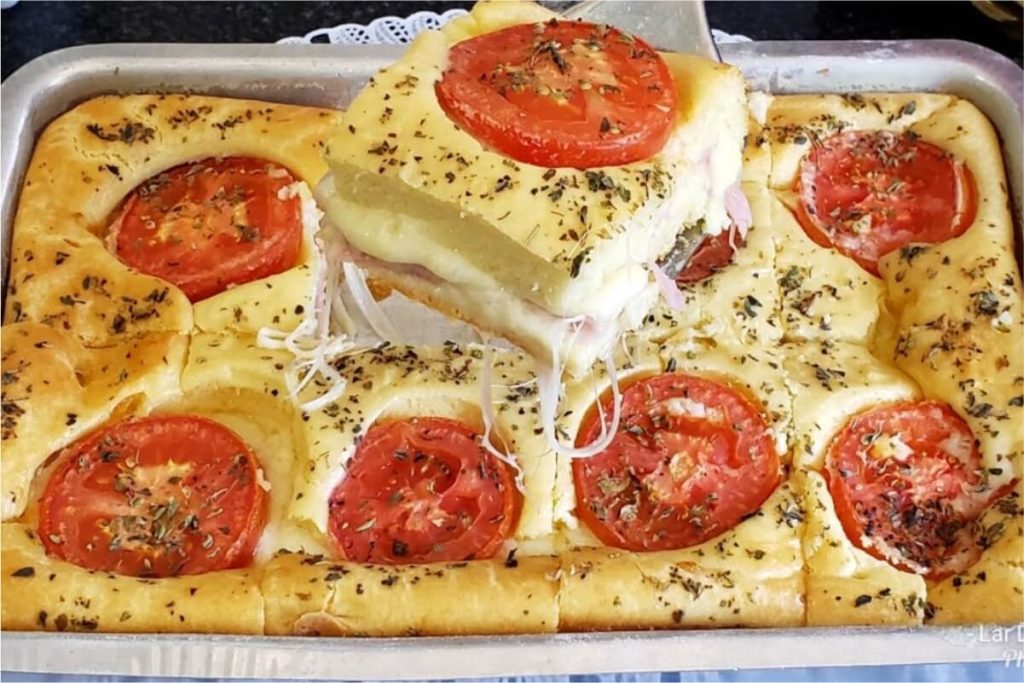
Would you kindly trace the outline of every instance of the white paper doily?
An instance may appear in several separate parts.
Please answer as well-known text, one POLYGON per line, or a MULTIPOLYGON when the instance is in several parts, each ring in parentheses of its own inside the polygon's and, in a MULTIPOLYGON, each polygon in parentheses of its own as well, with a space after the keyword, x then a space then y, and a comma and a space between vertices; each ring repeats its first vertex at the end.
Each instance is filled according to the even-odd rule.
POLYGON ((375 19, 368 25, 349 23, 327 28, 319 28, 300 36, 287 37, 277 42, 286 44, 323 43, 349 45, 402 44, 410 42, 415 36, 424 31, 438 28, 452 19, 468 13, 463 9, 452 9, 440 14, 428 11, 417 12, 407 17, 386 16, 375 19))
MULTIPOLYGON (((452 9, 440 14, 428 11, 417 12, 407 17, 385 16, 374 20, 368 25, 349 23, 327 28, 318 28, 303 35, 284 38, 277 42, 287 44, 311 44, 318 43, 348 45, 391 45, 408 43, 417 35, 423 31, 438 28, 448 21, 467 14, 464 9, 452 9)), ((745 36, 726 33, 712 28, 713 39, 718 44, 746 42, 752 40, 745 36)))

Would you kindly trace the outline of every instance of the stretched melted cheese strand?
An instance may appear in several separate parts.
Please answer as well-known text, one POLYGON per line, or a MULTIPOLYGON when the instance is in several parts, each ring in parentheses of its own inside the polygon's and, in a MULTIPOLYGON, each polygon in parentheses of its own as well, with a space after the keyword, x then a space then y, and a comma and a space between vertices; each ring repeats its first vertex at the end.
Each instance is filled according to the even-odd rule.
MULTIPOLYGON (((559 345, 553 345, 552 364, 540 370, 538 374, 538 384, 540 403, 540 416, 548 447, 557 454, 572 458, 587 458, 604 451, 611 443, 617 433, 621 414, 621 395, 618 383, 617 373, 611 351, 605 351, 601 357, 610 378, 613 398, 612 421, 610 426, 605 423, 602 412, 601 416, 602 434, 594 443, 582 448, 565 447, 558 440, 555 422, 555 416, 561 393, 561 380, 562 376, 557 349, 559 345)), ((569 324, 577 324, 578 320, 569 324)))
POLYGON ((376 300, 370 290, 363 272, 358 266, 351 262, 344 262, 342 267, 345 283, 360 311, 373 331, 383 339, 393 341, 399 336, 391 321, 376 300))
POLYGON ((493 357, 489 343, 485 342, 484 347, 484 356, 480 382, 481 396, 481 415, 484 425, 484 433, 482 437, 482 446, 496 458, 512 467, 516 474, 515 481, 517 489, 524 495, 526 494, 524 472, 512 454, 508 454, 494 447, 490 439, 496 420, 493 410, 493 402, 492 391, 493 387, 492 376, 493 357))
POLYGON ((325 255, 324 245, 319 236, 319 221, 322 216, 305 183, 295 183, 287 189, 301 197, 303 210, 303 226, 307 242, 314 251, 313 276, 314 300, 313 310, 305 310, 301 322, 289 333, 270 327, 261 327, 257 334, 257 345, 270 350, 286 349, 295 357, 285 374, 290 399, 297 401, 300 394, 318 375, 330 386, 327 392, 311 400, 296 404, 303 412, 318 410, 335 401, 343 394, 346 382, 330 364, 327 359, 359 349, 344 335, 332 337, 329 330, 332 313, 332 304, 337 305, 341 302, 329 294, 330 271, 325 255))

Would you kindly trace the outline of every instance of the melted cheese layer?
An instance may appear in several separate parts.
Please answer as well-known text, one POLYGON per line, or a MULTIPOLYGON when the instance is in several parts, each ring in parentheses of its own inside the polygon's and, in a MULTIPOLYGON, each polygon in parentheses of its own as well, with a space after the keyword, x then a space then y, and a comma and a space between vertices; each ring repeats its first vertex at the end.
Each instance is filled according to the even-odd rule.
POLYGON ((522 22, 546 21, 554 15, 530 3, 499 3, 502 9, 480 4, 471 16, 417 38, 402 60, 377 74, 351 106, 330 146, 329 161, 340 198, 329 214, 335 226, 356 249, 387 262, 422 265, 442 279, 465 288, 487 289, 527 300, 562 318, 585 314, 602 317, 619 310, 648 283, 645 263, 670 250, 680 225, 705 218, 708 232, 718 232, 725 224, 724 189, 739 176, 743 133, 747 129, 742 79, 735 69, 691 57, 666 55, 680 90, 679 123, 663 151, 649 161, 598 169, 546 169, 512 161, 489 150, 450 121, 436 100, 433 84, 443 73, 448 47, 459 40, 522 22))

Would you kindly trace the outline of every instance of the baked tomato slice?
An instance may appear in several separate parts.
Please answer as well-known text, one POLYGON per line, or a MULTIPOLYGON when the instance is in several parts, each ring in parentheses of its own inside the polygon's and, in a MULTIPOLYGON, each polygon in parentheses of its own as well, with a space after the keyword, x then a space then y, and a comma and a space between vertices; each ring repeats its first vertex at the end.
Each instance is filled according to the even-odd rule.
POLYGON ((344 477, 329 499, 329 529, 340 551, 348 560, 385 564, 426 563, 489 558, 497 553, 515 528, 522 504, 510 468, 482 447, 480 434, 460 421, 436 417, 421 417, 378 423, 368 431, 349 464, 344 477))
POLYGON ((538 166, 583 168, 617 165, 647 159, 659 152, 670 135, 677 116, 677 93, 671 72, 659 54, 642 40, 607 26, 553 19, 547 23, 514 26, 459 42, 448 51, 448 67, 435 89, 440 106, 456 124, 485 145, 511 158, 538 166))
POLYGON ((265 491, 260 487, 257 460, 248 445, 231 430, 211 420, 191 415, 164 415, 124 421, 104 427, 65 449, 46 484, 39 507, 39 534, 48 554, 86 568, 140 577, 165 577, 201 573, 245 566, 250 562, 265 522, 265 491))
POLYGON ((968 169, 941 149, 908 132, 901 134, 885 131, 849 131, 832 136, 813 148, 801 164, 796 189, 800 198, 798 218, 810 238, 820 245, 833 248, 852 258, 871 273, 878 275, 878 259, 891 252, 913 242, 938 243, 962 234, 973 222, 976 210, 974 181, 968 169))
POLYGON ((846 534, 856 546, 899 568, 939 579, 970 567, 980 556, 977 520, 995 496, 984 484, 980 454, 969 426, 946 404, 935 400, 876 407, 854 417, 834 439, 827 452, 825 473, 837 513, 846 534))
POLYGON ((286 190, 296 179, 288 170, 274 163, 258 159, 229 157, 205 160, 173 168, 148 180, 129 195, 111 229, 111 239, 116 255, 126 264, 144 273, 161 278, 177 286, 194 302, 213 296, 232 286, 270 276, 293 267, 298 260, 302 241, 301 200, 286 190))
MULTIPOLYGON (((769 428, 759 408, 743 394, 722 382, 673 372, 637 381, 624 390, 619 429, 608 448, 593 457, 575 459, 572 463, 579 517, 604 544, 634 551, 671 550, 697 545, 732 528, 749 514, 754 513, 776 488, 780 479, 780 464, 769 428)), ((581 426, 576 445, 583 446, 596 441, 601 431, 600 416, 592 409, 581 426)), ((605 421, 611 422, 611 399, 604 404, 605 421)))
POLYGON ((732 263, 736 249, 745 244, 745 235, 733 225, 728 230, 724 230, 717 235, 706 235, 694 252, 686 266, 676 277, 676 283, 681 286, 696 283, 709 277, 732 263))

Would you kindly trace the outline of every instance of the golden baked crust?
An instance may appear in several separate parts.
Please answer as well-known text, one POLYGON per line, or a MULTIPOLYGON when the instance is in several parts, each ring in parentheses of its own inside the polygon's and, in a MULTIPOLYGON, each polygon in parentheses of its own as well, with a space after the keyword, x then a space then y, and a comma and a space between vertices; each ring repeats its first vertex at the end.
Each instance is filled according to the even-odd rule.
MULTIPOLYGON (((323 136, 342 121, 339 112, 247 101, 178 95, 98 97, 63 115, 42 134, 27 173, 13 232, 11 276, 3 338, 2 571, 3 629, 357 636, 497 634, 590 630, 748 626, 1014 623, 1024 611, 1024 530, 1020 500, 1024 445, 1024 315, 998 140, 984 116, 965 101, 945 95, 778 96, 754 112, 744 154, 743 185, 754 214, 754 229, 731 267, 683 291, 687 306, 678 313, 660 308, 616 353, 621 380, 672 370, 725 378, 761 400, 783 462, 794 471, 753 517, 700 546, 678 551, 633 554, 605 547, 577 521, 570 460, 551 454, 538 427, 534 364, 518 353, 496 352, 492 377, 497 431, 524 469, 526 496, 519 527, 498 559, 387 568, 332 560, 325 502, 364 431, 381 417, 421 414, 454 416, 479 427, 483 352, 481 347, 381 347, 332 361, 349 385, 344 395, 322 409, 303 412, 290 401, 284 376, 293 356, 259 347, 253 334, 266 325, 288 332, 309 314, 318 267, 312 240, 317 214, 307 190, 325 173, 323 136), (89 431, 127 415, 182 412, 204 415, 230 427, 254 447, 269 491, 268 523, 251 568, 155 580, 96 573, 46 556, 32 529, 48 458, 89 431), (852 415, 875 405, 925 397, 945 399, 968 421, 979 440, 991 486, 1019 481, 979 522, 984 553, 977 565, 936 583, 894 568, 855 547, 843 532, 820 470, 829 443, 852 415), (171 285, 129 270, 103 245, 107 222, 127 193, 152 175, 184 162, 220 155, 252 155, 285 165, 302 180, 307 234, 300 264, 284 273, 227 291, 193 306, 171 285), (797 167, 815 139, 848 127, 912 131, 964 159, 978 184, 979 216, 964 236, 939 245, 916 245, 881 260, 881 279, 808 239, 791 212, 797 167)), ((736 71, 675 56, 668 59, 678 73, 696 74, 680 108, 693 114, 706 93, 732 96, 736 71)), ((542 15, 533 5, 488 3, 444 34, 449 41, 542 15)), ((558 418, 566 444, 610 378, 601 370, 568 385, 558 418)), ((390 286, 457 317, 474 318, 435 293, 384 277, 370 286, 390 286)), ((481 220, 495 221, 524 197, 514 190, 489 203, 481 220)), ((528 246, 549 262, 572 263, 555 252, 572 245, 542 237, 528 246)), ((585 173, 560 168, 566 180, 561 199, 568 206, 587 183, 585 173)), ((329 389, 321 379, 297 398, 308 401, 329 389)), ((341 127, 337 145, 362 136, 341 127)), ((617 176, 614 182, 638 196, 642 189, 617 176)), ((435 192, 462 193, 462 179, 435 192)), ((429 157, 442 175, 449 160, 429 157)))
MULTIPOLYGON (((10 365, 21 368, 15 381, 3 388, 22 391, 28 383, 37 386, 17 431, 31 437, 15 443, 16 450, 3 446, 4 486, 11 482, 25 488, 18 498, 17 521, 3 523, 3 629, 44 629, 116 632, 263 633, 264 606, 259 586, 262 563, 282 544, 314 551, 320 547, 289 528, 282 515, 290 496, 293 465, 304 443, 296 425, 302 422, 283 394, 283 377, 272 366, 261 373, 243 369, 229 374, 234 381, 230 388, 219 386, 211 377, 183 371, 188 341, 183 335, 146 335, 137 341, 103 349, 86 349, 69 336, 37 323, 4 326, 4 341, 19 340, 11 346, 22 353, 4 353, 4 373, 10 365), (38 501, 57 459, 47 456, 94 427, 136 414, 192 414, 210 418, 230 428, 251 446, 259 462, 259 477, 269 492, 268 519, 251 568, 160 579, 142 579, 89 570, 48 556, 33 531, 38 521, 38 501), (66 419, 64 410, 79 409, 74 429, 48 428, 66 419), (279 390, 277 396, 255 390, 260 380, 279 390), (155 356, 168 346, 177 354, 173 358, 155 356)), ((218 343, 214 336, 200 334, 192 343, 190 357, 205 346, 218 343)), ((263 352, 262 356, 279 363, 286 359, 286 353, 263 352)))
POLYGON ((824 479, 817 471, 804 470, 794 474, 794 482, 802 493, 806 512, 806 524, 803 530, 803 550, 806 569, 806 623, 811 626, 842 625, 913 625, 922 623, 926 612, 926 588, 924 580, 915 574, 901 571, 855 547, 847 537, 838 519, 824 479))
POLYGON ((826 451, 833 438, 855 414, 878 405, 921 399, 921 393, 917 386, 899 370, 881 363, 867 348, 854 344, 821 342, 783 345, 780 349, 785 371, 785 380, 792 397, 793 431, 793 462, 798 467, 819 470, 823 468, 826 451))
POLYGON ((841 526, 824 479, 819 472, 823 469, 827 450, 834 437, 855 414, 878 405, 921 398, 918 388, 899 371, 882 364, 864 347, 853 344, 823 342, 785 345, 781 348, 787 384, 793 397, 793 445, 794 483, 803 499, 806 521, 803 537, 808 625, 920 624, 924 618, 925 582, 920 576, 898 570, 854 546, 841 526))
MULTIPOLYGON (((143 181, 176 165, 210 157, 232 155, 259 157, 284 165, 311 188, 327 170, 322 158, 325 134, 337 123, 340 112, 245 100, 184 95, 128 95, 98 97, 79 105, 51 123, 38 140, 25 177, 12 234, 11 265, 5 321, 44 322, 73 331, 88 345, 106 345, 127 337, 153 332, 189 332, 193 324, 193 308, 181 292, 164 281, 137 273, 120 262, 103 243, 111 217, 122 200, 143 181)), ((297 321, 292 309, 305 301, 291 282, 293 270, 260 281, 259 287, 243 286, 243 296, 227 291, 196 306, 196 317, 210 325, 233 321, 243 329, 247 312, 256 315, 262 308, 289 330, 297 321), (263 284, 284 278, 281 285, 295 301, 282 303, 277 292, 264 290, 263 284)), ((267 323, 262 317, 250 323, 249 332, 267 323)), ((304 262, 313 248, 306 240, 304 262)))
POLYGON ((938 623, 1012 622, 1019 619, 1024 598, 1024 548, 1019 490, 994 504, 979 521, 979 541, 984 551, 979 562, 960 574, 939 582, 927 582, 919 576, 897 569, 854 546, 842 528, 821 471, 829 443, 855 414, 879 405, 924 399, 927 394, 896 368, 882 364, 867 348, 852 344, 821 344, 783 345, 786 375, 793 397, 793 460, 800 470, 794 478, 805 499, 807 518, 803 544, 806 566, 807 624, 816 625, 920 624, 925 618, 938 623))
POLYGON ((558 623, 559 558, 541 556, 518 558, 513 555, 497 560, 425 565, 381 566, 337 562, 300 554, 280 554, 266 566, 262 586, 266 602, 266 633, 272 635, 374 636, 542 633, 556 631, 558 623))
POLYGON ((881 282, 849 258, 833 250, 821 247, 810 240, 788 206, 776 196, 771 199, 771 228, 776 240, 775 274, 780 290, 780 313, 778 323, 782 329, 784 338, 787 342, 821 341, 836 341, 866 344, 873 339, 880 320, 885 314, 883 308, 885 289, 881 282))
POLYGON ((287 361, 287 354, 260 350, 259 358, 247 357, 244 352, 246 341, 241 338, 200 333, 194 337, 190 350, 190 361, 182 376, 183 396, 178 400, 159 406, 155 413, 185 413, 203 416, 229 428, 250 445, 259 462, 259 475, 268 494, 266 525, 255 550, 254 565, 264 563, 280 548, 313 553, 323 552, 322 544, 291 521, 286 512, 293 495, 293 483, 296 466, 307 453, 307 437, 300 412, 287 397, 287 390, 282 373, 277 367, 287 361), (242 350, 238 358, 230 361, 220 357, 215 365, 196 364, 196 359, 205 358, 208 349, 222 344, 231 349, 242 350))
MULTIPOLYGON (((676 551, 635 553, 605 547, 574 515, 577 503, 570 459, 558 456, 555 518, 560 527, 563 567, 559 604, 561 630, 606 630, 621 629, 801 625, 804 619, 801 532, 803 513, 793 487, 784 481, 755 514, 728 531, 698 546, 676 551)), ((726 334, 717 339, 679 335, 659 345, 642 342, 633 344, 619 357, 619 383, 668 371, 700 374, 737 386, 760 402, 773 433, 776 449, 782 460, 787 460, 791 416, 789 395, 783 378, 782 361, 773 348, 737 344, 726 334)), ((559 416, 559 427, 571 441, 596 397, 605 394, 611 383, 606 373, 595 370, 587 379, 569 383, 559 416)))
POLYGON ((0 556, 3 568, 0 584, 4 597, 1 605, 3 630, 40 630, 142 633, 220 633, 263 634, 264 611, 257 570, 236 570, 161 579, 143 579, 90 570, 47 556, 31 528, 21 523, 5 522, 0 527, 0 556))
POLYGON ((784 482, 755 515, 723 534, 700 545, 685 550, 637 553, 603 547, 573 548, 561 554, 563 564, 558 604, 561 631, 663 628, 789 626, 804 624, 803 575, 800 542, 803 513, 792 485, 784 482))
POLYGON ((994 504, 979 521, 982 531, 980 542, 985 549, 981 559, 966 571, 939 582, 928 584, 929 624, 961 624, 984 623, 1015 624, 1020 622, 1024 611, 1024 512, 1021 502, 1024 491, 1024 483, 1018 481, 1014 490, 994 504))
POLYGON ((101 349, 88 349, 70 335, 38 323, 20 323, 2 326, 3 414, 1 471, 3 484, 2 517, 4 521, 18 517, 26 509, 28 494, 36 471, 52 454, 121 413, 148 409, 177 395, 180 391, 179 376, 184 365, 188 342, 186 337, 174 333, 154 334, 101 349))

